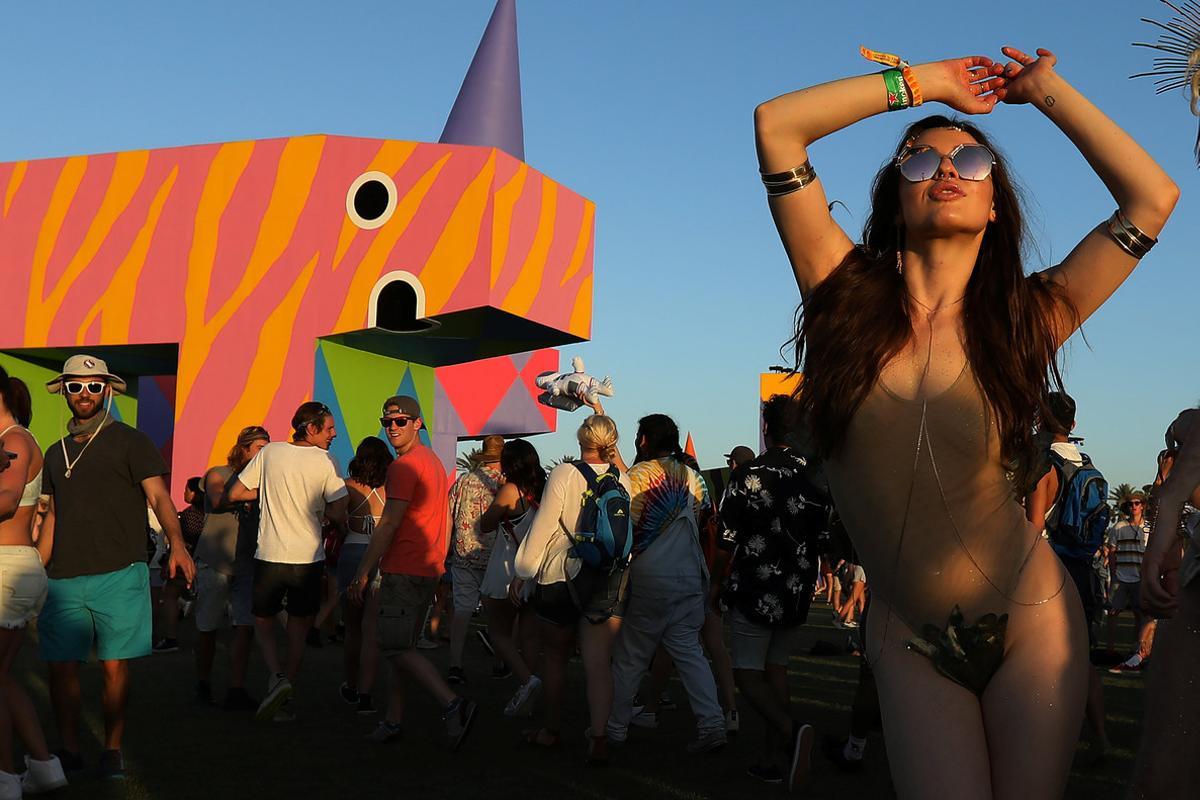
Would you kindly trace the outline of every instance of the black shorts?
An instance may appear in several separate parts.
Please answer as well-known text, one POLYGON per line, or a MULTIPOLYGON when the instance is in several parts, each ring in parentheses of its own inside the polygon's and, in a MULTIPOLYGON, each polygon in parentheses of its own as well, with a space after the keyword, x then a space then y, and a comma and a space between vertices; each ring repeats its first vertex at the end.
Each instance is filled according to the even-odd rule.
POLYGON ((325 562, 317 562, 309 564, 288 564, 254 560, 253 596, 252 605, 254 617, 272 618, 285 608, 292 617, 311 617, 317 615, 321 604, 325 562))
POLYGON ((628 569, 607 575, 582 565, 580 571, 575 578, 562 582, 537 586, 534 596, 534 607, 538 616, 545 621, 562 626, 575 625, 581 618, 592 624, 600 624, 613 617, 623 617, 627 603, 628 569))

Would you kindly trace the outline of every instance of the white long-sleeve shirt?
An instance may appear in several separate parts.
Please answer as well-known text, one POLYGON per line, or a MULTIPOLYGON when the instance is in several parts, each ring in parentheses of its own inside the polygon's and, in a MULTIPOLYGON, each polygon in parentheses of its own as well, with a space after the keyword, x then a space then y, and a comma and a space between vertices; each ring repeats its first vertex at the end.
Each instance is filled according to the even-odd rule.
MULTIPOLYGON (((546 585, 565 581, 579 573, 579 560, 569 555, 572 542, 569 535, 576 531, 587 481, 572 463, 564 463, 554 468, 549 475, 540 504, 529 531, 517 549, 515 570, 517 577, 527 580, 536 579, 537 584, 546 585)), ((597 474, 602 474, 611 466, 606 463, 589 464, 597 474)), ((620 481, 627 491, 631 490, 628 477, 622 473, 620 481)))

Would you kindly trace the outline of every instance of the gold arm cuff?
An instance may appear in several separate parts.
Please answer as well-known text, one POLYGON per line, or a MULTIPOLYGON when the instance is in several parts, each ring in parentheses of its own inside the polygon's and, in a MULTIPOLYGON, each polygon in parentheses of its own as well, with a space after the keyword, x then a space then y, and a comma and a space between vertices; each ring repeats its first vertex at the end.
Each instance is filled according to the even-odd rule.
POLYGON ((1157 244, 1158 240, 1146 234, 1126 217, 1118 207, 1106 224, 1106 230, 1113 241, 1135 259, 1142 259, 1157 244))
POLYGON ((761 179, 766 189, 768 196, 782 196, 804 188, 813 182, 817 176, 809 160, 802 164, 789 170, 772 174, 760 173, 761 179))

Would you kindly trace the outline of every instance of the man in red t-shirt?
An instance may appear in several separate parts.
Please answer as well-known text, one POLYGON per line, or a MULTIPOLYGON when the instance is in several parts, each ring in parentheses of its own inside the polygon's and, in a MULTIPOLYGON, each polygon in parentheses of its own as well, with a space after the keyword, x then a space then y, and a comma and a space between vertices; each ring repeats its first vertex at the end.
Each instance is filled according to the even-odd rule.
POLYGON ((405 677, 414 679, 444 706, 443 720, 455 751, 468 735, 478 704, 454 693, 433 664, 415 649, 443 569, 448 547, 448 484, 446 471, 438 457, 419 440, 423 422, 418 402, 410 396, 393 396, 384 403, 380 422, 398 456, 388 469, 385 508, 348 593, 352 600, 360 600, 369 576, 378 562, 382 574, 378 633, 381 652, 388 659, 393 671, 387 715, 371 738, 382 743, 401 736, 405 677))

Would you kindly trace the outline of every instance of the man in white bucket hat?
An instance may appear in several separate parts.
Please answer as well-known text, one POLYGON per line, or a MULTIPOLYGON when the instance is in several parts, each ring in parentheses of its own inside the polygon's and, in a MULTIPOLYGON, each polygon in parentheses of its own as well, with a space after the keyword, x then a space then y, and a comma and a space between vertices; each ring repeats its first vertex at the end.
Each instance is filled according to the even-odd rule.
POLYGON ((182 575, 191 584, 195 568, 183 542, 178 516, 163 478, 169 469, 152 441, 143 433, 110 417, 112 398, 126 390, 126 381, 111 373, 103 360, 87 354, 69 357, 61 373, 46 384, 49 392, 63 395, 71 415, 67 436, 47 449, 43 471, 44 491, 51 499, 38 544, 50 578, 47 600, 39 620, 39 649, 50 668, 52 700, 64 748, 57 753, 66 769, 82 769, 78 729, 80 710, 79 665, 87 661, 94 645, 103 670, 104 750, 99 771, 107 778, 124 778, 121 744, 128 696, 129 659, 150 655, 152 622, 146 550, 147 504, 153 510, 170 544, 169 576, 182 575))

